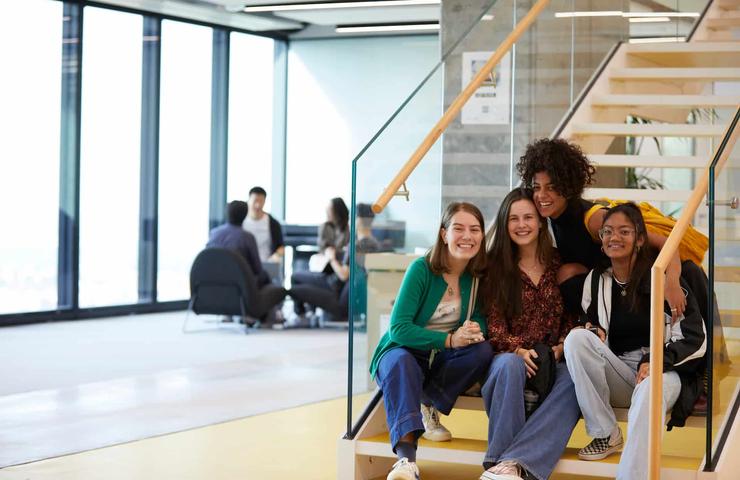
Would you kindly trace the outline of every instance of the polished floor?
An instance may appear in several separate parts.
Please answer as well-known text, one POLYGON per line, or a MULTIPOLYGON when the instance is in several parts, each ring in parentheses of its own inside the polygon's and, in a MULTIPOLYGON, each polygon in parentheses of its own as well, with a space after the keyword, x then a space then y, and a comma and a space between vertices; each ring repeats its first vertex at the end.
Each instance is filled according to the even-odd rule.
MULTIPOLYGON (((335 399, 305 406, 116 446, 7 468, 0 470, 0 480, 138 480, 161 479, 201 480, 274 480, 290 478, 305 480, 336 480, 336 443, 344 428, 345 399, 335 399)), ((482 472, 481 467, 425 462, 420 462, 424 480, 476 480, 482 472)), ((464 415, 457 418, 451 417, 445 421, 455 432, 475 429, 477 434, 485 433, 485 423, 473 422, 464 415)), ((553 475, 552 480, 590 480, 591 477, 553 475)), ((481 411, 476 419, 486 421, 481 411)))
POLYGON ((0 466, 13 465, 132 441, 288 408, 346 395, 347 330, 261 330, 246 335, 236 324, 206 324, 196 318, 192 326, 208 329, 200 333, 183 334, 181 330, 184 313, 173 313, 4 328, 0 345, 0 466))

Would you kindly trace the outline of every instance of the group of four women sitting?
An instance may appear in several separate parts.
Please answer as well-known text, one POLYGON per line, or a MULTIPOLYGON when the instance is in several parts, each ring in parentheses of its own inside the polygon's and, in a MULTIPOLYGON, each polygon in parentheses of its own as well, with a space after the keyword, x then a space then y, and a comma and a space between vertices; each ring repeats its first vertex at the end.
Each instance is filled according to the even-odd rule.
MULTIPOLYGON (((389 331, 381 338, 369 368, 383 393, 392 447, 398 458, 387 480, 419 480, 416 451, 419 436, 435 441, 450 440, 451 434, 439 421, 439 413, 448 415, 460 395, 479 382, 488 419, 488 444, 480 480, 548 479, 560 458, 582 413, 591 442, 578 452, 582 460, 597 460, 623 449, 616 478, 634 480, 646 478, 647 419, 650 330, 650 269, 657 249, 665 240, 649 232, 639 208, 630 202, 602 210, 580 198, 595 170, 577 147, 561 140, 543 140, 531 144, 517 166, 524 185, 507 194, 498 212, 492 244, 486 253, 484 220, 477 206, 463 202, 451 203, 443 213, 437 240, 427 255, 410 264, 394 304, 389 331), (626 445, 612 407, 629 407, 626 445), (548 229, 548 217, 554 230, 556 249, 548 229), (528 394, 536 397, 525 402, 525 386, 528 394), (543 380, 547 387, 536 393, 543 380)), ((667 321, 663 381, 663 412, 673 408, 671 424, 682 426, 701 390, 699 375, 706 347, 706 330, 696 298, 681 272, 681 264, 677 257, 667 275, 665 316, 667 321)), ((700 283, 701 268, 687 265, 683 274, 700 283)))

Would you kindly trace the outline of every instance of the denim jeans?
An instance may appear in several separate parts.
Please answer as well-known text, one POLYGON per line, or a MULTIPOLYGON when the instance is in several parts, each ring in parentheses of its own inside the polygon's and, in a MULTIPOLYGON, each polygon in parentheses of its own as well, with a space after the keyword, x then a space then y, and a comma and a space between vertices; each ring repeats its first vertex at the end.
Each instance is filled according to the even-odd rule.
POLYGON ((421 404, 432 405, 443 414, 449 414, 458 396, 480 380, 487 370, 493 354, 491 346, 487 341, 462 348, 445 350, 436 353, 430 367, 429 360, 431 352, 401 347, 390 350, 380 360, 376 374, 376 380, 383 394, 391 442, 394 452, 398 442, 404 435, 413 432, 417 440, 424 431, 420 409, 421 404))
POLYGON ((495 356, 491 364, 487 379, 482 389, 484 404, 489 417, 488 446, 483 465, 487 469, 494 464, 506 460, 516 461, 539 480, 544 480, 548 478, 564 451, 574 428, 580 416, 580 412, 573 385, 567 367, 561 362, 557 364, 555 382, 551 391, 539 408, 525 422, 524 389, 526 381, 526 371, 523 359, 514 353, 500 353, 495 356))
MULTIPOLYGON (((606 438, 616 429, 617 421, 612 407, 629 407, 628 420, 627 441, 624 447, 616 476, 617 480, 642 480, 647 478, 647 458, 645 454, 648 448, 649 377, 635 386, 636 374, 640 360, 647 349, 640 349, 617 356, 595 334, 583 329, 578 329, 570 332, 565 342, 565 354, 573 381, 576 387, 576 394, 585 419, 587 433, 594 438, 606 438)), ((681 388, 680 378, 676 372, 664 372, 663 377, 663 422, 667 410, 671 408, 677 399, 681 388)))

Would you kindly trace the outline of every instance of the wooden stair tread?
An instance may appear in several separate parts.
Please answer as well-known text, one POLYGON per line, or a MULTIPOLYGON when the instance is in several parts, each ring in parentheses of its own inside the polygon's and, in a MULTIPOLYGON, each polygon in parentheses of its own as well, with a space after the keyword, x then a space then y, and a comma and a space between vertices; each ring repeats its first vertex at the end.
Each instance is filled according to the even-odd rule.
POLYGON ((740 310, 720 310, 720 316, 723 327, 740 328, 740 310))
POLYGON ((689 190, 638 189, 622 188, 588 188, 584 193, 584 198, 591 199, 603 198, 626 199, 638 202, 642 201, 651 202, 662 202, 667 201, 686 202, 692 192, 689 190))
POLYGON ((713 18, 705 20, 705 24, 708 28, 713 30, 730 29, 740 27, 740 18, 736 17, 731 17, 727 18, 713 18))
POLYGON ((678 137, 717 137, 723 135, 726 126, 720 125, 665 124, 637 124, 615 123, 582 123, 573 125, 572 130, 572 135, 593 135, 628 136, 642 136, 659 137, 663 136, 678 137))
POLYGON ((627 52, 631 54, 652 53, 713 53, 726 52, 737 53, 738 47, 737 43, 733 42, 668 42, 664 43, 659 43, 627 44, 627 52))
POLYGON ((626 79, 635 80, 689 80, 693 81, 700 80, 736 80, 740 79, 740 68, 675 68, 667 67, 665 68, 616 68, 611 70, 610 79, 615 80, 622 80, 626 79))
POLYGON ((627 44, 627 56, 651 62, 667 67, 725 67, 729 65, 737 65, 740 60, 740 43, 732 41, 709 41, 695 42, 677 42, 634 44, 627 44))
POLYGON ((704 168, 710 160, 708 156, 676 156, 654 155, 618 155, 596 154, 587 156, 598 167, 633 167, 637 166, 641 167, 664 168, 704 168))
POLYGON ((731 282, 735 283, 740 282, 740 267, 732 266, 715 266, 715 281, 726 282, 731 282))
POLYGON ((740 102, 740 95, 673 95, 663 94, 659 95, 651 94, 609 94, 595 96, 592 105, 599 107, 622 106, 648 106, 671 107, 731 107, 735 108, 740 102))

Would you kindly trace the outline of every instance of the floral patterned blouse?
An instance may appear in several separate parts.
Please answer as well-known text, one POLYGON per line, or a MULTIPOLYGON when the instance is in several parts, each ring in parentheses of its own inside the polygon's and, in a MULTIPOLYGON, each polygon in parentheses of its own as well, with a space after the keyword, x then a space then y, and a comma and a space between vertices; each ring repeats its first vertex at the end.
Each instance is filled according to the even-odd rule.
POLYGON ((513 351, 517 348, 533 348, 536 343, 544 343, 551 346, 557 345, 567 334, 575 324, 574 319, 564 313, 562 297, 556 279, 556 274, 560 261, 554 260, 548 266, 540 279, 539 284, 535 285, 526 273, 520 271, 522 282, 522 314, 510 320, 510 328, 502 312, 495 306, 490 311, 487 318, 487 324, 489 339, 495 351, 513 351))

